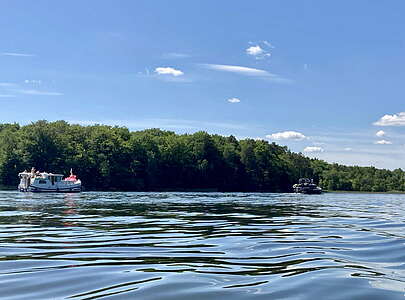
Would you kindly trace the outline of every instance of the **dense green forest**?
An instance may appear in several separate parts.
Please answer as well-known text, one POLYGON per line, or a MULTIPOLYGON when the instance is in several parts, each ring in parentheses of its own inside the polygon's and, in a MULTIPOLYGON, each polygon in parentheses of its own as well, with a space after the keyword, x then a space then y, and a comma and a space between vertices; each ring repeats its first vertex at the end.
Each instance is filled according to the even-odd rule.
POLYGON ((72 125, 64 121, 51 122, 39 121, 29 125, 21 126, 17 124, 0 124, 0 186, 16 186, 18 182, 17 174, 25 169, 28 170, 33 166, 39 170, 67 174, 72 167, 88 190, 128 190, 139 191, 162 190, 200 190, 207 189, 221 191, 261 191, 284 192, 291 191, 291 187, 301 177, 312 178, 324 188, 329 190, 366 191, 405 191, 404 171, 397 169, 393 171, 377 169, 373 167, 344 166, 306 157, 300 153, 293 153, 286 148, 263 140, 244 139, 238 140, 232 136, 227 137, 200 132, 179 135, 173 132, 154 129, 131 132, 126 128, 100 125, 88 126, 72 125))

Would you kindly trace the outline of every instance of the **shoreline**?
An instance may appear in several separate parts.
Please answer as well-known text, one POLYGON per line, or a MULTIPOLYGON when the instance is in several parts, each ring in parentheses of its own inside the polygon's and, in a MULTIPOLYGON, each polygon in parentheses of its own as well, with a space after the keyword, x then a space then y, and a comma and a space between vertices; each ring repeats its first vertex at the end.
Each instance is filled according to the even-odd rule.
POLYGON ((343 194, 345 193, 362 194, 405 194, 405 191, 390 191, 382 192, 364 191, 351 191, 337 190, 335 191, 325 191, 325 193, 339 193, 343 194))
MULTIPOLYGON (((154 190, 136 191, 114 190, 115 189, 109 190, 96 190, 98 189, 90 190, 85 190, 82 192, 130 192, 149 193, 147 192, 154 193, 167 193, 174 192, 183 193, 247 193, 271 193, 290 194, 294 192, 286 192, 264 191, 220 191, 214 188, 207 188, 205 189, 170 189, 154 190)), ((390 191, 384 192, 362 191, 353 191, 335 190, 329 191, 331 190, 324 190, 323 193, 349 194, 405 194, 405 191, 390 191)), ((0 185, 0 191, 14 191, 12 190, 18 191, 16 187, 12 186, 8 186, 0 185)))

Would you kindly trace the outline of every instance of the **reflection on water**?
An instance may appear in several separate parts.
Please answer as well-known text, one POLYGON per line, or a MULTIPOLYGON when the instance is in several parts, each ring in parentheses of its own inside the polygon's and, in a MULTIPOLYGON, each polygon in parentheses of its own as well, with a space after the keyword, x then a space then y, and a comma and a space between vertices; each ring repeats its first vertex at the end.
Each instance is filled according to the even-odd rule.
POLYGON ((35 194, 11 192, 0 192, 0 294, 2 299, 178 299, 314 299, 403 299, 405 291, 405 195, 336 194, 314 195, 277 194, 199 193, 93 193, 71 194, 35 194))

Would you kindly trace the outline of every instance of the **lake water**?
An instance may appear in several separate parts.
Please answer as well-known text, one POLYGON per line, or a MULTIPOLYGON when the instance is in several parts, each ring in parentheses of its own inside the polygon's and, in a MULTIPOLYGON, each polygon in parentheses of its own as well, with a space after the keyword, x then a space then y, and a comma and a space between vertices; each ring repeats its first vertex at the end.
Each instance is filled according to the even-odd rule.
POLYGON ((330 194, 318 195, 214 193, 124 193, 36 194, 12 192, 0 192, 0 299, 138 299, 175 300, 222 299, 404 299, 405 287, 405 195, 377 194, 330 194))

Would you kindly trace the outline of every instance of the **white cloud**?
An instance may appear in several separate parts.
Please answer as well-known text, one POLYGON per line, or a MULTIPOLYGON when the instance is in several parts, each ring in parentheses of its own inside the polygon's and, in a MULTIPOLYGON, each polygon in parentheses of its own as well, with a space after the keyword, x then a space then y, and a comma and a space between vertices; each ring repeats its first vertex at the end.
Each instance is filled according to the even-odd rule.
POLYGON ((228 102, 233 103, 239 103, 240 101, 240 99, 238 98, 231 98, 227 100, 228 102))
POLYGON ((4 52, 0 53, 1 56, 6 56, 23 57, 33 57, 36 55, 32 54, 17 53, 11 52, 4 52))
POLYGON ((352 151, 352 148, 348 147, 344 148, 344 151, 352 151))
POLYGON ((301 140, 306 139, 306 136, 303 134, 299 132, 293 131, 283 131, 285 132, 281 132, 270 134, 271 135, 266 135, 266 138, 277 140, 301 140))
POLYGON ((250 45, 252 45, 245 50, 247 55, 252 56, 256 59, 263 59, 267 58, 271 56, 270 49, 271 49, 275 48, 267 41, 261 41, 257 43, 249 42, 250 45))
POLYGON ((386 133, 382 130, 378 130, 380 131, 376 132, 376 136, 378 137, 382 137, 386 135, 386 133))
POLYGON ((303 151, 306 152, 311 153, 320 152, 324 152, 324 149, 320 147, 314 146, 307 146, 309 147, 305 147, 303 151))
POLYGON ((157 67, 153 72, 147 68, 146 67, 144 72, 137 72, 138 77, 155 79, 167 82, 182 83, 188 83, 193 82, 193 78, 186 76, 182 76, 185 74, 180 70, 179 70, 169 67, 157 67))
POLYGON ((7 94, 0 94, 0 98, 12 98, 17 97, 15 95, 7 94))
POLYGON ((170 67, 157 67, 155 70, 156 73, 160 75, 171 75, 176 76, 174 77, 180 76, 184 74, 181 70, 178 70, 174 68, 170 67))
POLYGON ((377 121, 373 123, 374 125, 381 126, 405 126, 405 112, 399 112, 401 113, 391 115, 387 114, 382 117, 377 121))
POLYGON ((390 145, 393 143, 391 141, 383 140, 378 140, 380 141, 376 141, 375 144, 384 145, 390 145))
POLYGON ((264 53, 264 50, 258 45, 254 46, 252 46, 246 49, 246 53, 249 55, 250 55, 254 56, 259 55, 264 53))
POLYGON ((20 94, 34 95, 53 96, 60 96, 64 95, 63 93, 55 92, 39 91, 41 90, 28 89, 30 90, 19 90, 16 92, 22 93, 20 94))

